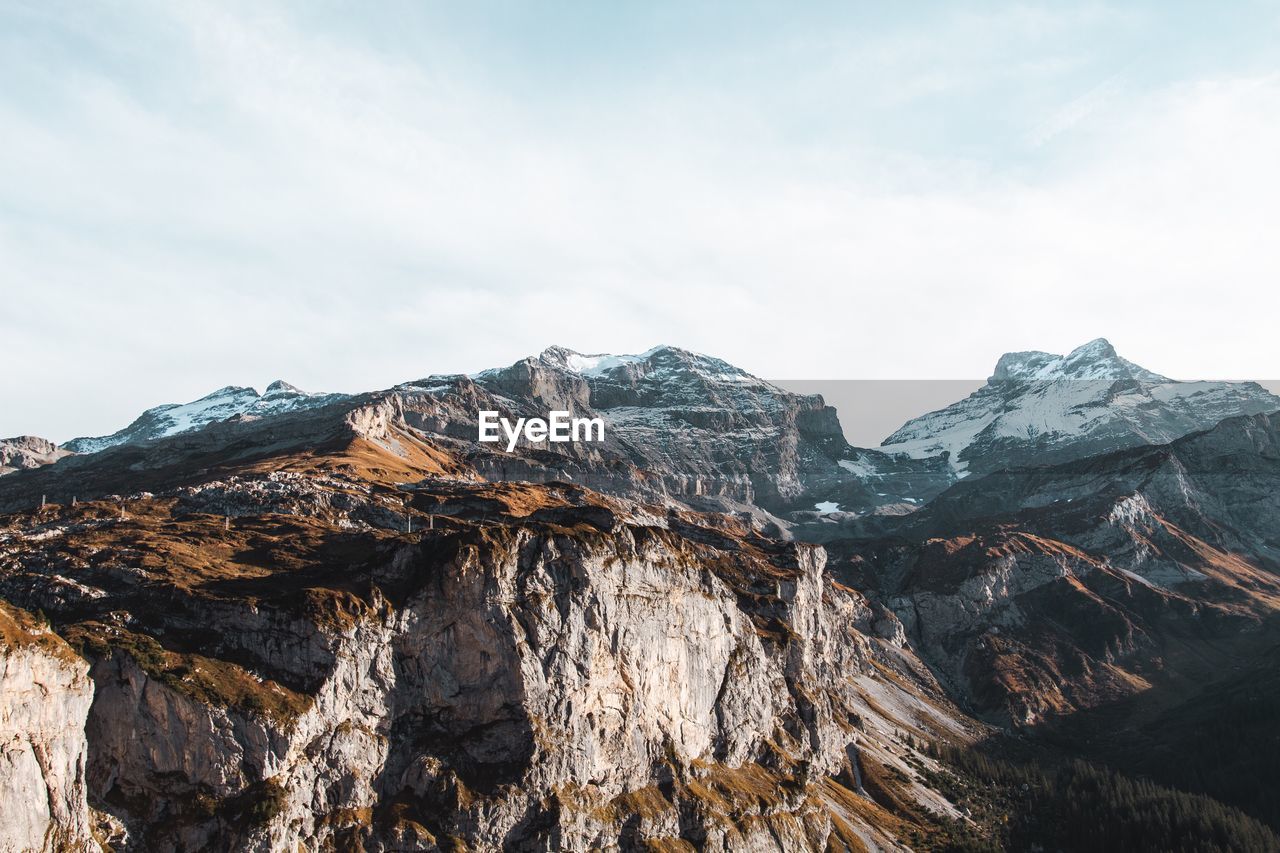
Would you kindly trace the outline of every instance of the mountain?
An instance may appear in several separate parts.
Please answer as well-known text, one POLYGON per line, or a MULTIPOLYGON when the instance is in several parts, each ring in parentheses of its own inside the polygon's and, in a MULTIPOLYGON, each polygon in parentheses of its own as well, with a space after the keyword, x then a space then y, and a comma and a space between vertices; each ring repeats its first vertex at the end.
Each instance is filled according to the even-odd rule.
POLYGON ((509 367, 478 374, 475 383, 499 396, 535 404, 535 410, 551 407, 581 410, 602 416, 617 452, 639 470, 666 475, 666 490, 674 494, 721 495, 777 512, 849 509, 862 512, 878 506, 912 504, 943 490, 954 479, 941 460, 916 460, 848 445, 836 414, 819 396, 793 394, 718 359, 662 345, 637 355, 584 355, 558 346, 509 367))
POLYGON ((1001 468, 1055 463, 1137 445, 1162 443, 1211 427, 1227 417, 1280 410, 1280 399, 1253 382, 1178 382, 1158 375, 1120 357, 1108 341, 1098 338, 1062 356, 1035 351, 1002 355, 986 385, 962 401, 911 420, 884 441, 881 450, 922 459, 945 452, 957 476, 982 475, 1001 468))
MULTIPOLYGON (((68 813, 34 814, 27 838, 57 830, 68 847, 90 844, 89 832, 123 850, 495 849, 898 849, 907 833, 944 838, 961 813, 927 777, 941 765, 924 751, 924 739, 966 743, 985 731, 960 713, 908 648, 893 614, 854 590, 831 584, 822 548, 768 536, 756 519, 613 498, 570 483, 486 482, 448 442, 407 425, 462 393, 496 401, 468 378, 436 396, 401 392, 260 419, 224 421, 195 431, 78 457, 43 471, 46 482, 71 475, 109 497, 35 508, 0 517, 0 594, 17 612, 0 638, 4 695, 26 695, 18 745, 33 755, 0 781, 0 808, 19 815, 37 791, 68 813)), ((530 364, 488 382, 518 388, 530 364)), ((557 369, 538 381, 565 380, 557 369)))
MULTIPOLYGON (((818 397, 790 393, 717 359, 665 345, 637 355, 583 355, 558 346, 509 366, 470 375, 436 375, 378 392, 356 395, 308 395, 276 382, 260 397, 251 388, 225 388, 184 406, 161 406, 147 411, 128 427, 106 438, 77 439, 64 446, 84 456, 182 436, 188 439, 148 454, 149 467, 184 445, 199 446, 205 429, 216 428, 212 444, 224 447, 234 424, 258 421, 272 425, 277 438, 291 435, 301 444, 320 441, 334 423, 381 404, 402 429, 433 440, 462 463, 488 479, 577 482, 607 493, 650 500, 674 500, 705 508, 749 511, 759 508, 773 513, 908 510, 950 485, 955 478, 942 459, 916 459, 848 445, 835 412, 818 397), (604 443, 521 443, 509 454, 503 445, 477 443, 477 412, 493 410, 510 419, 544 417, 552 410, 565 410, 581 417, 601 417, 606 424, 604 443), (312 412, 327 413, 317 421, 312 412)), ((124 453, 105 461, 79 461, 50 492, 89 496, 85 471, 110 468, 115 460, 137 455, 124 453)), ((246 436, 260 433, 246 425, 246 436)), ((142 474, 138 484, 153 482, 142 474)))
POLYGON ((70 454, 67 450, 60 448, 52 442, 36 436, 20 436, 12 438, 0 440, 0 476, 20 470, 32 469, 53 463, 70 454))
POLYGON ((248 388, 211 395, 190 418, 166 408, 121 442, 0 479, 0 692, 0 728, 11 733, 0 803, 19 846, 133 850, 960 849, 1280 849, 1280 748, 1272 735, 1280 696, 1280 413, 1240 413, 1263 400, 1252 388, 1211 382, 1200 397, 1093 344, 1063 358, 1035 352, 1003 357, 990 385, 1007 389, 997 417, 1060 405, 1083 382, 1119 387, 1110 397, 1084 397, 1092 426, 1041 444, 966 444, 962 479, 947 459, 851 448, 821 397, 791 394, 720 360, 664 345, 636 355, 586 355, 559 347, 474 376, 434 376, 365 394, 317 396, 270 408, 248 388), (490 444, 477 442, 477 411, 542 418, 555 408, 606 421, 603 442, 490 444), (1154 422, 1138 439, 1116 423, 1154 422))
POLYGON ((263 395, 248 387, 227 386, 186 404, 164 404, 147 410, 128 426, 108 436, 75 438, 65 443, 62 449, 79 454, 95 453, 114 446, 137 443, 198 430, 209 424, 237 417, 269 417, 281 413, 317 407, 342 399, 343 395, 307 393, 281 380, 269 384, 263 395))

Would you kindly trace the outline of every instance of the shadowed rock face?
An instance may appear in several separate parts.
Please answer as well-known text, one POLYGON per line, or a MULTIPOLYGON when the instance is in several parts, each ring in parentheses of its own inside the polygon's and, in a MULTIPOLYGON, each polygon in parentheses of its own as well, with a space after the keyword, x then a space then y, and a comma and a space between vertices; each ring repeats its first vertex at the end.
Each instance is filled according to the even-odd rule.
POLYGON ((1280 414, 1234 418, 1168 445, 1138 448, 1050 467, 1012 470, 962 481, 881 540, 833 547, 843 553, 836 565, 863 581, 872 573, 922 652, 956 691, 971 697, 980 709, 1024 725, 1164 686, 1174 695, 1186 695, 1219 667, 1246 663, 1274 644, 1280 581, 1280 414))
MULTIPOLYGON (((637 356, 586 356, 557 347, 507 368, 476 375, 476 384, 498 395, 520 401, 532 412, 542 407, 589 411, 605 419, 614 454, 659 480, 667 492, 680 497, 721 496, 742 503, 753 503, 775 512, 813 508, 816 502, 828 501, 861 510, 921 495, 932 496, 952 481, 942 460, 919 461, 848 446, 835 411, 818 396, 794 395, 720 360, 670 347, 659 347, 637 356)), ((612 492, 608 482, 586 470, 587 484, 612 492)))

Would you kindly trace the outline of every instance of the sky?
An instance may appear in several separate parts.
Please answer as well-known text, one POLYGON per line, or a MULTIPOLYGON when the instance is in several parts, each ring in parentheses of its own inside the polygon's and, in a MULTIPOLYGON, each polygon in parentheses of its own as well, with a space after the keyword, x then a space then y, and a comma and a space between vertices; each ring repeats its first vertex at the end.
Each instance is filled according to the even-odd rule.
POLYGON ((1271 3, 836 3, 342 2, 0 1, 0 435, 35 434, 58 440, 113 431, 155 403, 188 401, 227 384, 263 386, 280 377, 309 390, 364 391, 435 373, 475 372, 561 344, 585 352, 637 352, 665 343, 720 356, 762 377, 800 379, 982 379, 1005 350, 1064 351, 1103 335, 1128 359, 1175 378, 1280 378, 1275 326, 1280 307, 1280 9, 1271 3))

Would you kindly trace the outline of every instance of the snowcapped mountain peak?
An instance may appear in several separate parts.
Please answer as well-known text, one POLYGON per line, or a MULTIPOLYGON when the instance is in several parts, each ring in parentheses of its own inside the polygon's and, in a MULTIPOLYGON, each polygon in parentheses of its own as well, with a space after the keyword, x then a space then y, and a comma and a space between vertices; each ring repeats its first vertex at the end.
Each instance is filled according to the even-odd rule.
POLYGON ((276 380, 268 385, 262 397, 270 397, 276 395, 304 395, 307 393, 295 386, 283 380, 276 380))
MULTIPOLYGON (((517 413, 566 409, 603 418, 610 448, 575 448, 569 456, 572 461, 590 454, 619 454, 646 472, 644 489, 656 487, 664 494, 693 496, 700 499, 754 502, 766 507, 862 506, 903 505, 937 493, 955 480, 944 462, 897 458, 872 450, 851 448, 845 439, 836 413, 819 395, 796 395, 723 360, 677 347, 662 345, 634 354, 584 353, 561 346, 551 346, 536 356, 471 375, 459 420, 474 418, 476 394, 484 395, 517 413)), ((425 403, 432 419, 438 419, 441 404, 459 384, 453 378, 441 377, 411 387, 433 397, 425 403)), ((611 472, 605 480, 586 470, 574 473, 573 461, 554 476, 611 487, 619 475, 611 472)), ((412 396, 403 405, 418 405, 412 396)), ((505 457, 499 464, 510 470, 505 457)))
POLYGON ((1130 379, 1142 382, 1167 382, 1171 380, 1147 370, 1119 356, 1112 344, 1106 338, 1097 338, 1073 350, 1064 356, 1037 351, 1006 353, 999 360, 989 382, 1022 382, 1055 381, 1067 379, 1092 380, 1113 380, 1130 379))
POLYGON ((986 473, 995 468, 1060 461, 1146 443, 1166 443, 1194 431, 1208 429, 1227 417, 1280 410, 1280 400, 1255 383, 1176 382, 1121 358, 1109 341, 1100 337, 1062 355, 1036 351, 1003 354, 987 384, 964 400, 910 421, 883 442, 883 449, 922 458, 946 452, 956 474, 986 473))

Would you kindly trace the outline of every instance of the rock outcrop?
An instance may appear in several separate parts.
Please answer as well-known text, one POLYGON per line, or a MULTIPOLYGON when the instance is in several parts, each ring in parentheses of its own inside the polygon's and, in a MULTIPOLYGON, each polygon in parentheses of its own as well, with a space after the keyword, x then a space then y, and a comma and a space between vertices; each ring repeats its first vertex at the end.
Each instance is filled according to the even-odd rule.
POLYGON ((0 440, 0 476, 22 470, 28 470, 51 464, 68 455, 70 451, 60 448, 52 442, 36 436, 20 436, 13 438, 0 440))

